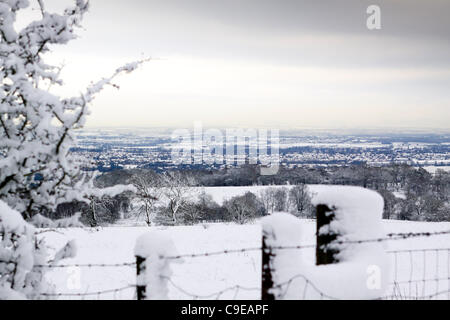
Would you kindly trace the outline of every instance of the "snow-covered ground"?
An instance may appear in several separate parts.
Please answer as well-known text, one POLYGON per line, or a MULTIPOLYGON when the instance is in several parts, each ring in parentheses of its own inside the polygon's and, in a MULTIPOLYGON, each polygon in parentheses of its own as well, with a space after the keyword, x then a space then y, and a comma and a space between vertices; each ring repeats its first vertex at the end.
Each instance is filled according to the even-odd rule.
POLYGON ((434 174, 438 171, 436 170, 443 170, 449 172, 450 170, 450 166, 425 166, 422 168, 433 174, 434 174))
POLYGON ((243 195, 247 192, 251 192, 257 195, 262 191, 266 189, 271 187, 276 188, 284 188, 282 187, 291 188, 287 185, 285 186, 236 186, 230 187, 199 187, 199 189, 212 196, 213 200, 219 204, 223 204, 224 200, 227 200, 235 196, 239 196, 243 195))
MULTIPOLYGON (((67 240, 76 239, 78 246, 77 257, 61 262, 65 264, 120 264, 134 262, 134 248, 136 240, 140 235, 153 229, 161 230, 171 238, 180 254, 197 254, 245 248, 257 248, 261 246, 261 227, 259 222, 243 226, 229 223, 207 224, 192 226, 166 227, 156 227, 130 226, 137 224, 131 220, 123 220, 113 226, 97 229, 60 229, 56 232, 47 232, 42 235, 55 251, 67 240)), ((169 298, 174 299, 214 298, 227 299, 259 299, 261 278, 261 250, 252 250, 245 252, 186 258, 179 264, 173 264, 173 274, 169 288, 169 298)), ((385 295, 393 295, 397 298, 413 297, 422 297, 442 292, 437 298, 450 298, 448 291, 450 287, 450 234, 428 237, 412 238, 384 242, 391 266, 390 270, 382 276, 389 278, 389 282, 398 282, 396 288, 390 287, 385 295), (432 249, 425 252, 421 249, 432 249)), ((60 298, 89 299, 135 299, 135 288, 129 288, 115 292, 95 293, 124 288, 134 284, 136 280, 135 266, 83 266, 52 269, 48 274, 49 281, 53 283, 55 292, 71 294, 60 298)), ((450 230, 450 223, 434 223, 383 221, 384 233, 432 232, 450 230)), ((220 204, 226 199, 250 191, 256 194, 269 186, 251 186, 247 187, 208 187, 202 189, 220 204)), ((302 245, 315 245, 315 220, 301 220, 299 229, 301 233, 302 245)), ((307 266, 314 268, 315 260, 315 249, 311 248, 302 249, 302 258, 307 266)), ((308 189, 316 196, 325 187, 311 184, 308 189)), ((330 290, 321 280, 318 288, 326 294, 330 290)), ((310 289, 305 298, 318 298, 317 293, 310 289)), ((290 186, 274 186, 278 188, 290 186)), ((290 290, 296 289, 294 284, 290 290)))
MULTIPOLYGON (((182 264, 173 264, 173 275, 169 290, 169 297, 173 299, 191 299, 203 296, 210 299, 260 299, 261 265, 261 252, 256 250, 247 252, 191 258, 185 258, 182 264), (217 297, 216 292, 230 288, 217 297), (238 290, 232 287, 237 285, 244 287, 238 290)), ((149 227, 108 227, 97 230, 83 229, 61 229, 57 232, 48 232, 41 234, 55 250, 63 244, 63 240, 76 239, 78 246, 78 252, 76 257, 62 262, 62 264, 108 264, 134 262, 133 252, 136 239, 142 234, 149 231, 149 227)), ((450 250, 432 251, 426 252, 420 251, 389 254, 392 267, 389 274, 392 279, 395 274, 400 286, 395 295, 398 297, 431 295, 437 292, 446 292, 438 298, 448 298, 447 292, 450 286, 450 250), (425 288, 422 279, 435 279, 425 282, 425 288)), ((256 223, 251 225, 214 224, 180 227, 154 227, 166 232, 173 240, 180 254, 200 253, 220 251, 226 249, 254 248, 261 246, 261 227, 256 223)), ((135 283, 136 271, 134 266, 122 266, 118 267, 77 267, 52 269, 48 274, 48 279, 54 284, 56 293, 82 294, 125 287, 135 283)), ((439 235, 430 237, 412 238, 404 240, 389 241, 387 250, 450 249, 450 235, 439 235)), ((431 223, 384 221, 383 225, 386 233, 413 232, 432 232, 450 229, 450 223, 431 223)), ((64 296, 60 298, 68 299, 134 299, 135 291, 132 287, 123 291, 85 296, 64 296)), ((301 220, 304 245, 315 244, 315 220, 301 220)), ((314 262, 314 248, 303 249, 303 258, 312 265, 314 262)), ((327 293, 327 288, 320 288, 323 292, 327 293)), ((393 294, 391 289, 387 294, 393 294)))
MULTIPOLYGON (((293 185, 266 185, 264 186, 232 186, 210 187, 198 187, 197 194, 199 194, 204 191, 206 194, 211 195, 214 201, 221 205, 224 201, 229 199, 235 196, 239 196, 243 195, 247 192, 251 192, 258 196, 264 189, 270 188, 274 188, 278 189, 281 188, 285 188, 290 189, 293 185)), ((319 190, 324 186, 322 185, 308 185, 309 190, 312 196, 316 195, 319 190)))

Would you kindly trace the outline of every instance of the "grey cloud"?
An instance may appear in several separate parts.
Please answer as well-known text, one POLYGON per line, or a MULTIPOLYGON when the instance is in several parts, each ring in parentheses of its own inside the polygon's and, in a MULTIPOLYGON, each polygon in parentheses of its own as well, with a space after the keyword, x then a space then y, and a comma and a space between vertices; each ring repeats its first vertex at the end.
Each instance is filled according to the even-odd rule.
MULTIPOLYGON (((229 59, 261 60, 279 64, 295 64, 346 67, 450 67, 450 20, 447 16, 450 11, 450 0, 349 0, 345 1, 327 0, 159 0, 129 0, 125 1, 91 0, 92 13, 87 17, 85 41, 80 43, 84 50, 119 55, 129 55, 139 52, 162 57, 176 54, 229 59), (382 30, 370 31, 366 28, 366 8, 371 4, 377 4, 381 7, 382 19, 382 30)), ((61 6, 61 0, 50 0, 48 4, 61 6)))

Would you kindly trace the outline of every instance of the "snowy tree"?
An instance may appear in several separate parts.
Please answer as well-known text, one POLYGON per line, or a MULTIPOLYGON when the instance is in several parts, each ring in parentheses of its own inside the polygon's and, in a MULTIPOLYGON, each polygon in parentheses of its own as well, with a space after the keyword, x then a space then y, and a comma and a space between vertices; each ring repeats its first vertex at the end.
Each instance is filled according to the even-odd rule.
POLYGON ((92 195, 88 197, 89 201, 89 223, 91 227, 95 227, 99 225, 98 212, 101 211, 109 211, 109 207, 113 204, 113 201, 111 197, 106 196, 100 197, 101 198, 92 195))
POLYGON ((289 200, 291 204, 294 208, 296 215, 309 217, 313 216, 314 210, 313 205, 311 201, 311 196, 307 186, 303 184, 298 184, 300 185, 293 186, 289 192, 289 200))
POLYGON ((177 224, 178 222, 179 215, 183 213, 183 208, 187 205, 198 195, 198 190, 194 187, 197 183, 193 177, 189 175, 184 174, 178 171, 171 172, 167 172, 162 175, 162 191, 165 198, 168 202, 168 208, 173 224, 177 224))
POLYGON ((438 198, 448 203, 450 198, 450 173, 440 169, 438 169, 433 177, 433 189, 434 189, 436 193, 438 198))
POLYGON ((112 75, 92 84, 80 96, 65 98, 49 93, 48 88, 52 85, 63 85, 57 67, 46 64, 42 56, 49 51, 52 45, 63 45, 76 38, 75 32, 88 8, 88 2, 84 0, 76 0, 73 6, 65 10, 63 14, 47 13, 42 0, 38 0, 41 15, 40 19, 33 21, 20 30, 16 30, 15 24, 17 12, 30 6, 28 0, 7 0, 0 2, 0 166, 0 199, 27 218, 44 209, 53 210, 57 204, 74 200, 89 201, 85 188, 85 179, 80 172, 80 164, 68 151, 76 143, 75 130, 84 126, 88 112, 88 107, 96 95, 107 85, 115 86, 112 82, 117 75, 135 70, 142 61, 132 63, 117 69, 112 75))
POLYGON ((376 191, 382 196, 384 200, 384 204, 383 217, 385 219, 392 219, 396 218, 399 205, 400 203, 399 199, 397 199, 393 193, 387 190, 383 189, 379 190, 376 191))
POLYGON ((264 206, 257 197, 257 196, 250 192, 243 194, 245 195, 232 197, 231 199, 224 202, 224 206, 227 210, 230 216, 231 220, 236 222, 240 224, 243 224, 259 216, 263 216, 266 212, 264 206))
POLYGON ((183 211, 183 220, 184 224, 188 225, 192 225, 196 223, 200 222, 203 216, 203 213, 199 204, 200 203, 190 202, 189 202, 184 206, 183 211))
POLYGON ((100 223, 98 213, 101 212, 106 212, 110 214, 112 213, 111 210, 114 206, 114 197, 127 192, 135 193, 138 191, 134 185, 116 185, 111 187, 103 188, 95 188, 94 182, 96 175, 94 175, 84 187, 84 191, 87 195, 89 204, 89 217, 88 219, 91 226, 94 227, 100 223))
POLYGON ((143 215, 148 226, 152 226, 151 225, 154 219, 155 207, 160 199, 162 194, 162 190, 161 186, 160 179, 157 175, 149 172, 135 174, 132 178, 132 182, 136 189, 135 197, 139 200, 139 206, 137 214, 138 216, 143 215))
MULTIPOLYGON (((28 0, 2 0, 0 4, 0 204, 0 299, 35 298, 45 289, 44 273, 46 269, 41 265, 57 263, 59 259, 75 254, 73 244, 69 243, 48 262, 45 243, 37 238, 34 227, 24 221, 23 217, 29 218, 40 212, 52 210, 59 204, 75 200, 89 202, 89 196, 111 196, 128 188, 121 186, 99 190, 92 187, 92 179, 87 179, 81 172, 81 163, 69 153, 71 147, 76 143, 75 130, 83 127, 88 113, 88 107, 96 95, 107 85, 117 86, 112 83, 113 79, 120 74, 130 72, 136 69, 142 61, 135 62, 116 69, 110 76, 90 85, 85 91, 76 97, 64 98, 49 92, 49 86, 64 84, 59 77, 59 69, 44 62, 43 57, 55 45, 63 45, 76 38, 75 32, 88 8, 88 2, 84 0, 76 0, 74 5, 60 14, 54 14, 46 11, 43 0, 37 0, 41 17, 30 23, 20 30, 16 30, 16 17, 18 12, 31 6, 28 0)), ((75 221, 61 221, 61 225, 74 225, 75 221)))
POLYGON ((275 190, 274 195, 274 201, 275 211, 278 212, 282 212, 286 211, 288 199, 288 190, 286 187, 282 187, 275 190))
POLYGON ((258 195, 259 200, 261 201, 264 206, 265 210, 269 213, 273 213, 275 208, 275 200, 276 202, 275 195, 277 190, 273 187, 269 187, 260 191, 258 195))
POLYGON ((287 194, 288 192, 286 187, 279 188, 271 187, 267 187, 259 192, 258 197, 264 206, 265 209, 268 213, 281 212, 286 210, 287 202, 287 194))
POLYGON ((26 222, 18 212, 8 207, 4 202, 0 200, 0 300, 9 299, 29 299, 40 298, 40 294, 44 291, 51 291, 50 287, 46 282, 44 276, 48 269, 41 266, 43 265, 56 264, 59 260, 72 257, 75 255, 76 248, 73 242, 69 242, 60 250, 55 255, 52 261, 47 261, 48 257, 47 247, 44 241, 37 238, 34 227, 26 222))

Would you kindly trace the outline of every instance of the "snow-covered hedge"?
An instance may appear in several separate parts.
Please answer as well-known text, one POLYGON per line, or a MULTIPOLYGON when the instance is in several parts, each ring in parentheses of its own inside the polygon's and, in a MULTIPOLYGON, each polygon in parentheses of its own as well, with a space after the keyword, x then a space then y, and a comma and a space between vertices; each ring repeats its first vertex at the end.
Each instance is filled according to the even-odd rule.
POLYGON ((40 292, 47 289, 47 285, 43 279, 45 269, 34 266, 45 264, 47 255, 45 246, 43 242, 37 240, 35 233, 34 227, 27 223, 18 212, 8 207, 4 202, 0 201, 0 300, 9 299, 29 299, 38 298, 40 292))
MULTIPOLYGON (((292 250, 276 250, 272 267, 275 286, 273 293, 277 298, 288 299, 318 299, 322 298, 351 299, 373 299, 381 297, 385 292, 389 278, 389 266, 385 248, 383 243, 374 242, 354 243, 354 241, 376 239, 383 236, 382 222, 383 198, 375 192, 363 188, 338 186, 322 186, 317 188, 313 200, 314 205, 327 205, 335 214, 333 221, 319 230, 321 234, 329 233, 338 235, 335 243, 330 246, 338 252, 336 256, 338 263, 316 266, 316 262, 310 249, 292 250)), ((311 239, 307 243, 302 237, 302 225, 296 217, 289 217, 284 214, 275 214, 263 219, 263 227, 266 234, 272 234, 268 239, 270 246, 311 245, 311 239)))
POLYGON ((85 226, 80 222, 81 214, 79 212, 70 217, 54 220, 52 220, 39 214, 36 215, 31 219, 28 222, 37 228, 80 228, 85 226))

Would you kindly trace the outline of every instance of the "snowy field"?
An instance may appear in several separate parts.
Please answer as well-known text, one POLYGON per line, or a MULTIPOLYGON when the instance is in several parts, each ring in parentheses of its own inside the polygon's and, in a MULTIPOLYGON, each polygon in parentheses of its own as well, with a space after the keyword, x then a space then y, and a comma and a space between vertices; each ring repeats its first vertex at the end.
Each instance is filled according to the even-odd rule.
MULTIPOLYGON (((256 250, 249 252, 191 258, 185 258, 181 264, 173 264, 174 273, 168 296, 172 299, 192 299, 196 298, 221 299, 260 299, 261 265, 261 252, 256 250), (239 290, 233 287, 237 285, 242 286, 239 290), (220 294, 216 293, 226 290, 220 294)), ((429 237, 414 238, 386 242, 386 250, 419 250, 415 252, 402 252, 389 255, 392 267, 389 273, 392 282, 395 278, 399 284, 395 294, 396 298, 419 297, 444 292, 436 297, 444 300, 448 298, 450 267, 449 261, 450 235, 440 235, 429 237), (425 253, 419 249, 434 249, 425 253), (434 251, 438 248, 446 250, 434 251)), ((76 257, 62 262, 62 264, 120 264, 134 261, 134 246, 137 237, 150 229, 147 227, 107 227, 96 230, 84 229, 61 229, 56 232, 48 232, 41 234, 56 251, 65 240, 76 239, 78 246, 78 252, 76 257)), ((60 296, 65 299, 135 299, 135 289, 131 288, 115 292, 79 296, 77 295, 126 287, 135 283, 136 271, 134 266, 104 267, 84 267, 54 268, 48 274, 48 278, 53 285, 56 293, 67 293, 75 296, 60 296)), ((202 253, 233 249, 261 247, 261 227, 256 223, 251 225, 214 224, 185 227, 154 227, 167 233, 173 240, 180 254, 202 253)), ((436 232, 450 229, 450 223, 430 223, 383 221, 385 233, 414 232, 436 232)), ((315 244, 315 220, 301 220, 304 244, 315 244)), ((310 264, 314 264, 314 249, 304 249, 303 256, 310 264)), ((392 295, 392 287, 386 294, 392 295)), ((319 288, 326 293, 327 288, 319 288)), ((305 298, 318 298, 312 295, 305 298)))
POLYGON ((450 166, 424 166, 423 168, 429 172, 433 174, 434 174, 438 171, 436 170, 443 170, 449 172, 450 172, 450 166))
MULTIPOLYGON (((230 186, 212 187, 197 187, 196 194, 204 192, 212 197, 214 201, 221 205, 222 205, 224 201, 236 196, 242 196, 247 192, 251 192, 258 196, 263 190, 270 188, 274 188, 278 189, 281 188, 285 188, 290 189, 293 185, 267 185, 263 186, 236 186, 228 187, 230 186)), ((313 197, 317 192, 323 188, 323 185, 308 185, 308 189, 313 197)))

